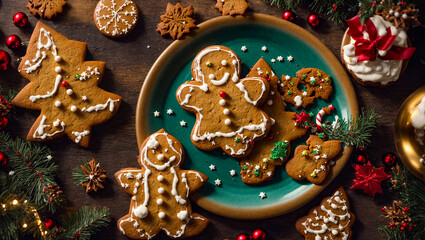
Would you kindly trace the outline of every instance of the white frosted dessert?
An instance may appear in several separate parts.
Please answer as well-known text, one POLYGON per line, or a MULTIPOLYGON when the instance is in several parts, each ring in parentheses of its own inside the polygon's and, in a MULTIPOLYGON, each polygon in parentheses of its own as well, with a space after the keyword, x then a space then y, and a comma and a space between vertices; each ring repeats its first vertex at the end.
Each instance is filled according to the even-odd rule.
MULTIPOLYGON (((391 46, 385 50, 378 50, 378 56, 374 61, 367 61, 357 62, 357 56, 355 56, 355 41, 352 37, 350 43, 344 46, 343 47, 343 57, 347 68, 353 72, 358 78, 365 82, 380 83, 381 85, 385 85, 398 79, 402 70, 403 60, 382 60, 379 56, 385 56, 386 53, 391 46)), ((392 46, 406 47, 407 45, 408 37, 404 29, 400 28, 398 29, 393 26, 391 22, 386 21, 380 16, 376 15, 370 18, 377 30, 378 36, 381 37, 387 34, 387 28, 390 27, 392 35, 398 35, 392 46)), ((368 33, 364 30, 363 34, 365 39, 369 39, 368 33)))
POLYGON ((424 145, 425 129, 425 95, 421 100, 420 104, 418 104, 418 105, 413 112, 411 120, 412 122, 412 126, 413 126, 417 141, 422 145, 424 145))

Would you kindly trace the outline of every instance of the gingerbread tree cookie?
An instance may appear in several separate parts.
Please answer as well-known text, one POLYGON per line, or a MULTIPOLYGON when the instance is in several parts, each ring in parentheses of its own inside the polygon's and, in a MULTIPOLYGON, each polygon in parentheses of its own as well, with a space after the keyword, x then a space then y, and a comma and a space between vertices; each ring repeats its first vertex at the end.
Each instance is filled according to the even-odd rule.
POLYGON ((217 0, 215 7, 217 9, 221 12, 223 16, 228 15, 244 15, 246 11, 248 8, 248 2, 247 4, 246 0, 217 0))
POLYGON ((321 184, 325 182, 330 170, 329 162, 334 160, 341 154, 343 150, 341 141, 335 140, 325 141, 317 136, 312 134, 306 141, 306 145, 301 145, 296 148, 294 153, 294 157, 287 162, 286 169, 289 176, 298 181, 306 179, 315 184, 321 184))
POLYGON ((179 169, 184 160, 184 148, 178 140, 162 129, 147 138, 142 145, 140 149, 139 163, 142 168, 129 168, 123 169, 115 173, 115 178, 126 193, 132 195, 130 206, 130 212, 117 221, 118 229, 126 236, 133 239, 150 239, 162 230, 169 236, 176 239, 187 238, 198 234, 206 228, 209 222, 205 217, 193 212, 189 200, 189 195, 199 189, 209 178, 198 171, 179 169))
POLYGON ((304 236, 306 240, 325 239, 341 239, 348 240, 352 238, 352 232, 351 228, 355 221, 355 215, 350 210, 349 200, 343 187, 339 187, 332 196, 324 198, 321 202, 321 205, 311 209, 307 215, 297 220, 295 225, 298 232, 304 236))
POLYGON ((293 104, 297 109, 301 107, 305 109, 308 105, 313 104, 316 98, 321 98, 327 101, 332 92, 332 81, 330 76, 323 71, 315 68, 303 68, 296 73, 296 77, 291 77, 287 75, 282 75, 282 82, 279 87, 279 91, 283 96, 286 103, 293 104), (306 89, 302 89, 303 86, 306 89))
POLYGON ((236 158, 242 158, 248 155, 252 149, 253 141, 265 137, 270 128, 271 121, 265 112, 258 108, 267 98, 270 89, 266 79, 258 77, 251 77, 239 79, 240 71, 240 60, 236 54, 228 48, 223 46, 211 46, 202 50, 194 59, 192 65, 192 75, 194 80, 186 82, 179 87, 176 94, 179 104, 186 110, 196 114, 196 122, 192 130, 191 137, 193 144, 201 150, 211 150, 220 148, 226 153, 236 158))
POLYGON ((102 90, 98 86, 103 76, 105 66, 104 62, 84 60, 87 50, 86 43, 74 41, 68 39, 39 21, 31 37, 26 54, 23 58, 18 68, 21 75, 30 81, 11 102, 17 106, 41 111, 40 115, 28 133, 27 140, 36 141, 45 141, 55 139, 67 134, 73 141, 82 146, 88 147, 92 126, 100 124, 108 120, 117 112, 122 100, 120 96, 102 90))
POLYGON ((265 60, 262 57, 252 68, 247 77, 262 77, 269 81, 271 91, 266 102, 261 107, 271 119, 272 125, 267 138, 264 138, 256 142, 253 150, 250 155, 240 161, 241 169, 240 174, 244 183, 249 184, 259 184, 265 181, 272 179, 275 171, 275 167, 283 164, 289 156, 290 152, 290 141, 294 140, 304 135, 308 131, 306 127, 310 121, 310 116, 305 114, 305 117, 297 122, 296 113, 294 112, 285 111, 285 104, 277 89, 280 79, 275 74, 265 60))

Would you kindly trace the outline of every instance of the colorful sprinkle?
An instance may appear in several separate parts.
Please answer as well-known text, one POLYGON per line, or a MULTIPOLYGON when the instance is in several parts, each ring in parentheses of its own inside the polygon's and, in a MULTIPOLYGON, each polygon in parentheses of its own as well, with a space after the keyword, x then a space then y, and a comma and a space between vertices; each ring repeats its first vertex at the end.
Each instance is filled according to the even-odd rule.
POLYGON ((255 176, 259 176, 259 174, 258 170, 255 170, 255 176))
POLYGON ((303 74, 302 77, 305 78, 308 76, 305 74, 303 74))
POLYGON ((220 97, 225 98, 227 97, 227 93, 224 91, 220 91, 220 94, 219 92, 220 97))
POLYGON ((306 150, 305 149, 302 153, 302 156, 307 156, 308 155, 308 151, 306 150))
POLYGON ((240 142, 240 138, 238 137, 236 137, 235 140, 235 142, 240 142))
POLYGON ((288 90, 287 94, 291 95, 292 93, 292 91, 288 90))
POLYGON ((247 167, 245 164, 243 167, 244 170, 248 168, 247 167))
POLYGON ((76 77, 75 78, 79 79, 80 77, 80 75, 78 74, 74 76, 76 77))
POLYGON ((314 178, 315 176, 316 178, 316 173, 314 171, 310 176, 314 178))
POLYGON ((211 67, 212 65, 209 61, 208 63, 207 61, 206 66, 211 67))
POLYGON ((324 137, 324 133, 320 133, 319 132, 318 137, 323 139, 324 137))

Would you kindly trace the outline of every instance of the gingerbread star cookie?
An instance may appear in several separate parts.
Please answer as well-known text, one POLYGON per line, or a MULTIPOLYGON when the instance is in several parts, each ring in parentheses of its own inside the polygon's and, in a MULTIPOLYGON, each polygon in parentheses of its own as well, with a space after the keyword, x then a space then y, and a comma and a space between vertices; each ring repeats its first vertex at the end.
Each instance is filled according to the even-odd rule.
POLYGON ((157 26, 157 31, 163 36, 170 35, 174 39, 181 39, 185 33, 189 33, 191 29, 196 27, 195 21, 192 17, 194 11, 192 5, 187 6, 189 7, 183 8, 178 2, 175 6, 168 2, 165 14, 161 15, 161 22, 157 26))
POLYGON ((63 8, 66 4, 66 0, 29 0, 27 6, 28 10, 35 16, 40 16, 38 17, 50 19, 63 12, 63 8))
POLYGON ((115 178, 126 193, 132 195, 129 213, 118 220, 117 225, 120 232, 130 238, 135 239, 151 239, 161 231, 163 231, 170 237, 176 239, 181 239, 197 235, 205 229, 209 222, 205 217, 193 212, 189 200, 189 195, 196 191, 207 182, 208 177, 197 171, 179 169, 184 160, 184 148, 178 140, 162 129, 147 138, 142 145, 140 149, 140 155, 138 161, 142 168, 129 168, 123 169, 115 173, 115 178))
POLYGON ((288 159, 291 150, 290 141, 294 140, 306 134, 310 125, 310 115, 304 114, 305 118, 297 120, 297 114, 294 112, 285 111, 285 104, 280 94, 277 90, 280 79, 275 74, 271 68, 262 57, 252 68, 247 77, 262 77, 269 81, 271 91, 265 103, 260 108, 270 117, 272 124, 270 131, 267 137, 256 142, 253 150, 250 155, 240 161, 241 170, 240 174, 244 183, 249 184, 259 184, 272 179, 274 175, 276 166, 280 166, 288 159))
POLYGON ((35 110, 42 110, 40 115, 28 133, 27 140, 34 141, 47 141, 67 135, 76 143, 84 147, 88 147, 92 127, 105 122, 117 113, 122 101, 122 97, 103 90, 97 86, 102 79, 105 68, 105 62, 91 61, 84 61, 87 49, 86 43, 74 41, 68 39, 42 23, 38 21, 28 45, 27 51, 18 68, 21 75, 30 81, 11 102, 17 106, 35 110))
POLYGON ((247 4, 246 0, 217 0, 215 7, 216 8, 221 12, 223 16, 228 15, 244 15, 246 11, 248 8, 248 2, 247 4))
POLYGON ((295 150, 293 158, 288 161, 286 165, 286 170, 289 176, 294 179, 300 181, 306 179, 311 182, 318 185, 324 183, 329 173, 330 169, 329 163, 335 159, 341 154, 343 150, 341 141, 335 140, 325 141, 317 136, 312 134, 306 141, 306 145, 300 145, 295 150))
POLYGON ((100 0, 97 5, 94 12, 94 20, 97 27, 102 34, 108 37, 115 38, 123 37, 129 34, 136 26, 138 20, 139 14, 137 5, 131 0, 100 0))
POLYGON ((330 76, 323 71, 315 68, 303 68, 296 73, 296 77, 291 77, 288 75, 282 75, 282 82, 279 86, 279 91, 283 96, 285 102, 294 105, 296 109, 301 108, 299 107, 305 108, 309 105, 313 103, 316 98, 320 98, 327 101, 332 92, 332 81, 330 76))
POLYGON ((192 63, 192 71, 193 81, 189 81, 181 85, 176 92, 177 100, 183 109, 196 114, 196 121, 191 134, 192 143, 201 150, 212 150, 220 148, 229 155, 236 158, 243 158, 251 152, 254 141, 264 138, 270 130, 271 121, 267 114, 258 107, 267 99, 270 89, 268 81, 260 77, 249 77, 240 79, 240 59, 232 50, 226 47, 216 45, 205 48, 197 54, 192 63))
POLYGON ((348 240, 352 238, 352 232, 351 228, 355 221, 356 217, 350 210, 349 200, 343 187, 339 187, 332 196, 324 198, 321 202, 321 205, 311 209, 307 215, 297 220, 295 225, 298 232, 304 236, 306 240, 325 239, 341 239, 348 240))

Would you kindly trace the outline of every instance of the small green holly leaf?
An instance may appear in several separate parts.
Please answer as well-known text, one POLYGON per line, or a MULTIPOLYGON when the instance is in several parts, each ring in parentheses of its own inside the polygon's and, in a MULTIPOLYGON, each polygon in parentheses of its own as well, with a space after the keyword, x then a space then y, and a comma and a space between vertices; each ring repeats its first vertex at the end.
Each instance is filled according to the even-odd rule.
POLYGON ((278 158, 287 156, 287 149, 288 143, 284 141, 278 141, 280 142, 275 142, 275 146, 274 147, 271 151, 271 159, 278 159, 278 158))

